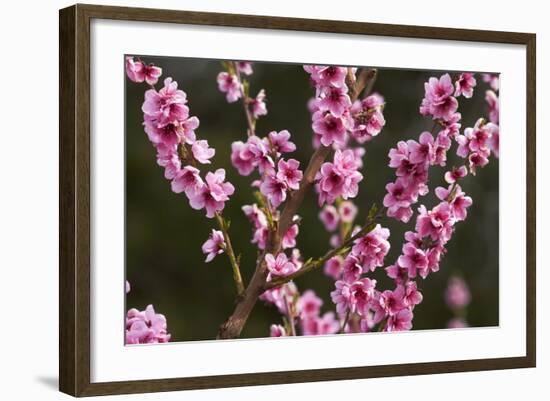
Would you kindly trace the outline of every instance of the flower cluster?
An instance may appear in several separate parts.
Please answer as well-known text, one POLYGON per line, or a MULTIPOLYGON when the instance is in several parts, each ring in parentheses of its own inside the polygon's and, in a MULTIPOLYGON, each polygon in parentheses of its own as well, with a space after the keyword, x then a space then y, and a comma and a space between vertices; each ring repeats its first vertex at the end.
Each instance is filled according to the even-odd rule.
POLYGON ((480 118, 473 127, 466 128, 463 135, 459 135, 456 139, 459 145, 457 151, 457 155, 463 158, 467 159, 470 172, 475 175, 477 167, 483 167, 488 164, 490 155, 494 154, 497 158, 499 154, 499 126, 491 122, 487 123, 485 119, 480 118))
POLYGON ((162 69, 152 64, 146 64, 140 60, 134 60, 134 58, 128 55, 125 60, 125 67, 128 78, 132 81, 138 83, 145 82, 150 85, 155 85, 162 74, 162 69))
POLYGON ((335 152, 333 162, 327 162, 322 165, 319 172, 316 177, 317 182, 316 189, 319 194, 319 205, 321 206, 326 203, 333 204, 338 197, 345 199, 356 197, 359 189, 358 184, 363 179, 363 175, 358 171, 362 165, 361 156, 350 149, 343 150, 337 149, 335 152))
POLYGON ((350 132, 352 137, 359 143, 361 144, 371 140, 372 138, 380 133, 386 122, 382 111, 384 106, 384 98, 380 95, 375 93, 361 100, 356 100, 350 110, 351 116, 353 120, 353 125, 350 132))
POLYGON ((152 305, 148 305, 144 311, 140 311, 136 309, 131 309, 127 312, 126 321, 126 329, 125 340, 126 344, 164 343, 169 342, 171 335, 167 333, 167 324, 164 315, 156 313, 152 305))
POLYGON ((214 149, 210 148, 206 140, 197 140, 195 130, 199 125, 198 117, 190 116, 186 93, 178 88, 178 83, 167 77, 164 81, 164 87, 158 91, 153 87, 145 92, 145 98, 142 108, 144 115, 144 125, 147 136, 157 151, 157 163, 165 169, 165 178, 171 180, 171 188, 176 193, 185 193, 189 200, 191 207, 198 210, 205 209, 207 218, 213 218, 216 213, 223 210, 225 203, 234 192, 233 184, 225 181, 225 170, 221 169, 207 173, 204 182, 201 176, 196 164, 208 164, 215 153, 214 149))
POLYGON ((202 245, 202 249, 203 253, 207 255, 205 262, 208 263, 212 261, 218 254, 222 254, 226 247, 226 245, 224 237, 223 232, 218 230, 212 229, 209 239, 202 245))

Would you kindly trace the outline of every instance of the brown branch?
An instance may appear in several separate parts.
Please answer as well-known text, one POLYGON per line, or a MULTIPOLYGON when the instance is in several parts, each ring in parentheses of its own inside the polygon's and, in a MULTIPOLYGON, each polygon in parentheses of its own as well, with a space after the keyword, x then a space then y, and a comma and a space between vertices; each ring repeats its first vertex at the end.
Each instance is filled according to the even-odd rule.
MULTIPOLYGON (((266 248, 259 258, 257 266, 248 286, 242 295, 237 300, 234 312, 219 328, 217 339, 235 338, 239 336, 259 296, 264 292, 267 275, 267 270, 264 257, 268 253, 276 253, 280 250, 281 239, 291 225, 293 217, 301 205, 306 193, 313 184, 317 173, 332 149, 328 147, 320 146, 313 154, 305 171, 299 189, 290 195, 276 227, 270 234, 266 248)), ((376 75, 375 70, 371 69, 361 69, 355 81, 350 87, 350 97, 352 102, 356 100, 363 90, 376 75)))

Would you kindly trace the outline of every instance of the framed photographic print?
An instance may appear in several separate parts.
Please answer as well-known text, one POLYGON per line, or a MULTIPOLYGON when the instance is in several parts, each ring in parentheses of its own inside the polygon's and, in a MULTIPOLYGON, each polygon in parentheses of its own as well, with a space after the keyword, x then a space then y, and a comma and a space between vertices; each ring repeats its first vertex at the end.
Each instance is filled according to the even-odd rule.
POLYGON ((532 367, 536 361, 535 316, 535 34, 83 5, 60 10, 60 391, 76 396, 83 396, 532 367))

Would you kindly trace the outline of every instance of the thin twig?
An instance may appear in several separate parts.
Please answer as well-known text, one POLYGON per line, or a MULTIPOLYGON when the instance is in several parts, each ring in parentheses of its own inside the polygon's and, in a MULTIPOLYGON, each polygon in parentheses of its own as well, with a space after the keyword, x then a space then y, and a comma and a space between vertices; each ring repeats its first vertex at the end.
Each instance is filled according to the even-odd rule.
POLYGON ((216 213, 216 219, 219 227, 223 234, 225 243, 225 251, 229 259, 233 272, 233 276, 236 286, 238 295, 241 296, 245 290, 244 285, 240 271, 239 264, 233 249, 227 226, 224 219, 220 213, 216 213))
POLYGON ((255 136, 255 119, 252 115, 250 111, 248 103, 249 103, 249 98, 245 92, 244 87, 241 80, 241 76, 236 62, 232 62, 232 66, 234 70, 241 90, 241 94, 242 102, 247 122, 248 128, 247 132, 248 136, 255 136))

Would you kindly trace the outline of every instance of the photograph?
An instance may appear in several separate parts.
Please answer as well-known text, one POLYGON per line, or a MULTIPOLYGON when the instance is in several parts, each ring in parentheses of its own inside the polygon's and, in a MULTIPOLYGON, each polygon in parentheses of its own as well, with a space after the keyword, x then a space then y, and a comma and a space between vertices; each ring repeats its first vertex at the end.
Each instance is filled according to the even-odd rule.
POLYGON ((499 326, 499 72, 422 70, 361 66, 303 64, 126 54, 120 65, 125 76, 125 282, 125 311, 121 311, 125 345, 228 339, 400 332, 411 330, 470 329, 499 326))

